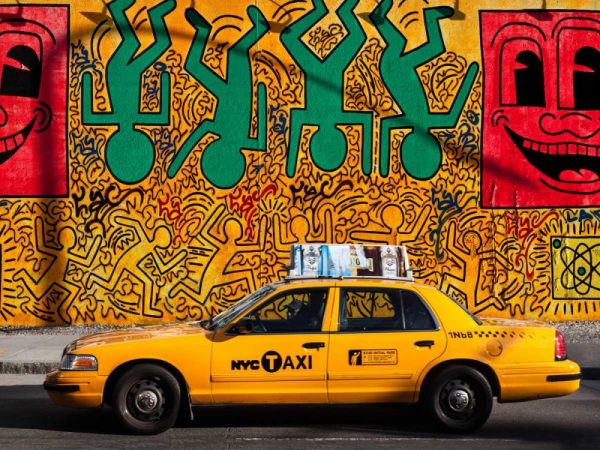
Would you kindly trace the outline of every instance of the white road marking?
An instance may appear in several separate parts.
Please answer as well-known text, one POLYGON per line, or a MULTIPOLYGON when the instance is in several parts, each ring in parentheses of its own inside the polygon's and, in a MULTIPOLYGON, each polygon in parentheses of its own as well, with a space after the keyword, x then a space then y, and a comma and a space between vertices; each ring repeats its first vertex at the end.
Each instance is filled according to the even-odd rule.
POLYGON ((314 442, 347 441, 351 442, 374 441, 448 441, 473 442, 484 441, 489 442, 493 441, 500 442, 522 442, 522 440, 516 439, 483 438, 465 438, 443 437, 392 437, 380 438, 376 437, 370 438, 334 437, 314 438, 291 438, 247 437, 239 437, 234 440, 241 441, 301 441, 314 442))

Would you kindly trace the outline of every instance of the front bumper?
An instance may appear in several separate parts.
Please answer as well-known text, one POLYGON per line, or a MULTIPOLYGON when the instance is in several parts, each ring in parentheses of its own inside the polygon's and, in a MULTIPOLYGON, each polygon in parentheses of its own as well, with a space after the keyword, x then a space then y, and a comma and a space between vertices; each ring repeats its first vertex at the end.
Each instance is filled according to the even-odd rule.
POLYGON ((501 389, 499 402, 511 402, 563 396, 577 391, 580 385, 581 371, 577 363, 569 360, 565 360, 542 364, 524 364, 504 365, 498 368, 498 372, 501 389))
POLYGON ((92 408, 98 408, 102 406, 103 400, 103 391, 107 376, 99 376, 97 372, 77 371, 62 371, 55 369, 46 375, 46 379, 44 383, 44 389, 46 389, 50 398, 55 404, 69 407, 92 408))

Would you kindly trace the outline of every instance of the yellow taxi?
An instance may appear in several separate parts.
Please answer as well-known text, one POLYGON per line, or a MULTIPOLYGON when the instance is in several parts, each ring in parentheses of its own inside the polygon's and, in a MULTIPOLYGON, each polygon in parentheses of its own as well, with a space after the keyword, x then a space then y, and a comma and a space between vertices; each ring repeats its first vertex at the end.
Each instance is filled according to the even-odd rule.
POLYGON ((303 404, 420 403, 439 426, 451 431, 471 431, 483 425, 491 413, 494 397, 502 403, 568 395, 579 389, 580 367, 567 358, 563 336, 552 327, 540 322, 477 318, 436 288, 410 281, 403 248, 392 246, 395 262, 385 261, 383 250, 364 247, 356 258, 356 249, 339 253, 351 262, 350 275, 332 263, 331 249, 309 253, 309 248, 300 248, 287 280, 266 285, 208 321, 143 327, 97 334, 79 339, 65 347, 60 368, 48 373, 44 386, 55 403, 66 406, 94 408, 111 405, 120 423, 132 433, 155 434, 172 427, 179 414, 191 415, 192 406, 239 403, 303 404), (389 276, 390 266, 402 276, 389 276), (304 264, 304 272, 293 269, 304 264))

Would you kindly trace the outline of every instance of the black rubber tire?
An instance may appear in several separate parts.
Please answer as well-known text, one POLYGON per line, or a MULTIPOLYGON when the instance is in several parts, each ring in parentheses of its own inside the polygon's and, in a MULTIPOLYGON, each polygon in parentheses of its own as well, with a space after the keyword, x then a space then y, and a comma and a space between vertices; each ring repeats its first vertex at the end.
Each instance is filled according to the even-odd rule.
POLYGON ((489 382, 481 373, 472 367, 464 366, 452 366, 442 370, 428 385, 424 405, 426 410, 435 423, 444 431, 457 432, 469 432, 477 429, 484 425, 491 413, 493 405, 493 393, 489 382))
POLYGON ((118 420, 125 429, 135 434, 149 435, 162 433, 173 426, 177 419, 180 408, 181 398, 181 388, 176 378, 166 369, 160 366, 152 364, 139 364, 126 371, 118 380, 113 391, 112 406, 118 420))

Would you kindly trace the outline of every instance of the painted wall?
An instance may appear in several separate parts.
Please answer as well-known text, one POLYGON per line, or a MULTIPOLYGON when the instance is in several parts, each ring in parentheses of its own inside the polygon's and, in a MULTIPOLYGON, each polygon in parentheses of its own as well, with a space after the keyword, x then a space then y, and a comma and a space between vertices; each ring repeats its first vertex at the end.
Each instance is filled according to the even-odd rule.
POLYGON ((484 315, 553 320, 599 320, 600 314, 600 14, 597 1, 498 1, 338 0, 178 1, 88 0, 59 4, 39 2, 0 5, 0 326, 81 323, 123 324, 207 318, 259 286, 284 276, 290 244, 298 242, 362 242, 407 244, 417 279, 454 295, 474 312, 484 315))

